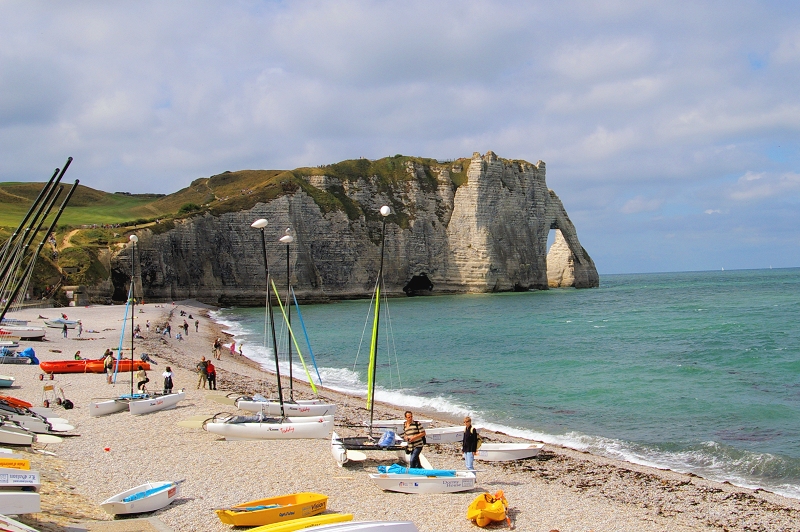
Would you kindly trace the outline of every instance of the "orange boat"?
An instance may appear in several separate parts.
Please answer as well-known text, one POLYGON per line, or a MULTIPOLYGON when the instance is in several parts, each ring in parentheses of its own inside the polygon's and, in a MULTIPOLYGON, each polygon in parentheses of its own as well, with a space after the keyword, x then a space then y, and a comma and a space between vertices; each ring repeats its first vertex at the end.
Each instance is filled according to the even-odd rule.
MULTIPOLYGON (((103 359, 92 359, 90 360, 43 361, 39 364, 42 371, 48 374, 79 373, 104 373, 103 359)), ((133 370, 138 370, 139 366, 146 371, 150 370, 150 364, 142 361, 132 361, 129 359, 123 359, 117 362, 115 360, 116 371, 121 372, 129 372, 133 366, 133 370)))

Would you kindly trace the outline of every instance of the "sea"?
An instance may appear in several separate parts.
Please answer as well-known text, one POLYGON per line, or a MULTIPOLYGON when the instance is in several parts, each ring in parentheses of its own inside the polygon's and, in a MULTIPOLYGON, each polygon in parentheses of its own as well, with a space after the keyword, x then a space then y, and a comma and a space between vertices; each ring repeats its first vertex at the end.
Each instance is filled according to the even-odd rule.
MULTIPOLYGON (((691 473, 714 480, 800 498, 800 268, 604 275, 597 289, 559 289, 513 293, 392 298, 381 308, 376 399, 400 406, 458 416, 471 414, 475 426, 650 466, 691 473)), ((301 306, 290 317, 298 346, 293 345, 292 375, 340 391, 364 397, 372 324, 370 300, 301 306), (308 371, 298 358, 297 346, 308 371)), ((214 315, 243 345, 243 353, 274 373, 275 360, 265 339, 265 308, 227 308, 214 315)), ((287 344, 286 326, 276 322, 280 345, 287 344)), ((285 348, 278 348, 284 377, 289 369, 285 348)))

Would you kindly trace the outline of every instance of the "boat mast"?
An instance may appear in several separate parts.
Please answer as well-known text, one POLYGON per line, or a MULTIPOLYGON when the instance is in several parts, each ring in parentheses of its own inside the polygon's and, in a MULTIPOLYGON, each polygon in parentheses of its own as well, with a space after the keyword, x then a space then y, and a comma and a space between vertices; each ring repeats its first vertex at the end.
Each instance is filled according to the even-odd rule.
POLYGON ((265 270, 265 274, 267 295, 267 310, 271 327, 271 335, 275 360, 277 387, 281 414, 281 418, 285 418, 284 404, 283 400, 281 382, 277 345, 270 289, 270 276, 266 248, 266 241, 264 232, 264 228, 269 222, 265 219, 259 219, 251 224, 251 227, 260 229, 261 233, 262 247, 265 270))
POLYGON ((133 399, 134 393, 134 340, 135 334, 134 330, 135 308, 136 301, 135 296, 135 248, 138 241, 138 235, 132 234, 129 238, 131 245, 131 284, 130 288, 131 304, 131 381, 131 396, 133 399))
POLYGON ((370 412, 369 427, 369 436, 372 437, 372 432, 374 409, 375 376, 376 366, 379 324, 381 290, 383 283, 383 274, 384 252, 385 236, 386 218, 391 212, 390 206, 382 206, 380 210, 382 217, 382 228, 379 270, 375 293, 375 307, 372 337, 370 352, 370 358, 368 374, 368 391, 367 406, 370 412))
POLYGON ((286 244, 286 269, 287 281, 286 312, 287 330, 287 341, 289 372, 289 387, 290 401, 294 401, 293 394, 293 378, 292 357, 291 342, 292 344, 291 333, 291 307, 290 300, 291 294, 290 271, 290 245, 294 239, 291 235, 291 228, 287 228, 284 236, 280 238, 279 242, 286 244))

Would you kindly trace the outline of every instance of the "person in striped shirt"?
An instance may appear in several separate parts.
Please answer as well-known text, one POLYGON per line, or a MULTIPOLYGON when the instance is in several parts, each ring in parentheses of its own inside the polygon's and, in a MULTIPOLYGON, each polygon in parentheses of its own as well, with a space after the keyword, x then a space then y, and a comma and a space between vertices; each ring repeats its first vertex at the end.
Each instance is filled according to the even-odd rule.
POLYGON ((402 434, 403 439, 408 443, 408 446, 411 451, 410 468, 422 468, 419 457, 422 451, 424 444, 425 431, 421 424, 417 421, 413 420, 413 413, 410 411, 405 411, 405 417, 404 430, 402 434))

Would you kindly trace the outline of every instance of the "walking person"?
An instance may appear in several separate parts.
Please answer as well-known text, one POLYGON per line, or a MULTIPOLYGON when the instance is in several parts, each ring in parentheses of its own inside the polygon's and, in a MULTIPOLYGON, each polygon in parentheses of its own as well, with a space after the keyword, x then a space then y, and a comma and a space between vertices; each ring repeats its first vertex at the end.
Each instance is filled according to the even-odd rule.
POLYGON ((146 320, 146 330, 148 334, 150 331, 150 321, 148 320, 146 320))
POLYGON ((77 335, 79 339, 81 337, 83 328, 82 329, 82 324, 81 320, 78 320, 77 323, 77 335))
POLYGON ((235 356, 236 352, 236 343, 237 342, 233 341, 232 342, 230 345, 230 354, 233 356, 235 356))
POLYGON ((194 323, 196 332, 199 332, 199 320, 195 320, 194 323))
POLYGON ((67 338, 68 336, 68 327, 66 323, 64 323, 62 328, 62 332, 63 338, 67 338))
POLYGON ((162 375, 164 379, 164 387, 163 394, 171 394, 173 387, 173 374, 171 368, 168 365, 162 375))
POLYGON ((164 328, 164 332, 171 338, 171 326, 168 322, 164 328))
POLYGON ((206 367, 207 371, 207 379, 208 385, 210 390, 216 390, 216 375, 215 366, 209 360, 206 367))
POLYGON ((186 320, 183 321, 184 336, 187 337, 188 337, 189 324, 188 324, 186 320))
POLYGON ((462 444, 462 451, 465 461, 466 468, 469 470, 474 471, 474 456, 478 449, 480 437, 477 431, 471 424, 471 418, 468 416, 464 418, 465 429, 462 444))
POLYGON ((413 413, 410 411, 405 411, 405 418, 404 429, 402 435, 403 439, 408 443, 408 446, 411 450, 411 456, 409 462, 410 468, 422 468, 419 457, 424 446, 426 433, 421 424, 413 419, 413 413))
POLYGON ((207 368, 208 362, 204 356, 202 356, 201 361, 197 364, 196 368, 199 374, 199 378, 197 388, 198 390, 202 386, 205 390, 207 381, 207 368))

